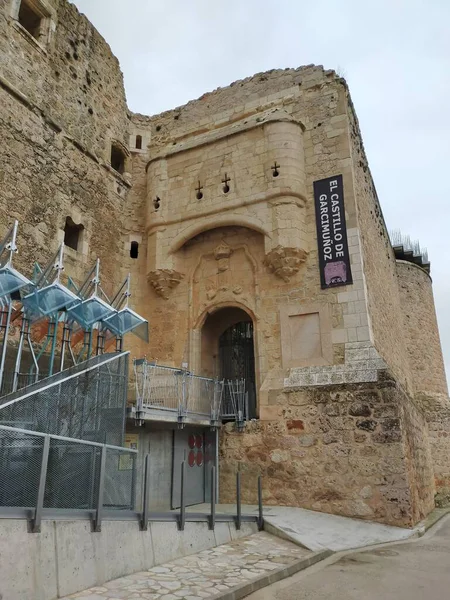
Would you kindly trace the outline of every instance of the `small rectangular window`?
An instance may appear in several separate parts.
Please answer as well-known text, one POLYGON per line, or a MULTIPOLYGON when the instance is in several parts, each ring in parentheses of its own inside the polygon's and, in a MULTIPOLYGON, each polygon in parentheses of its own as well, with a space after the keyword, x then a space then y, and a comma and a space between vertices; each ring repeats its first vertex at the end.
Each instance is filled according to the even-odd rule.
POLYGON ((22 0, 20 5, 18 17, 18 21, 34 38, 38 40, 41 36, 42 32, 43 16, 30 4, 26 0, 22 0))
POLYGON ((125 169, 125 161, 126 157, 122 149, 117 146, 113 144, 111 148, 111 158, 110 160, 112 168, 118 172, 118 173, 123 174, 125 169))
POLYGON ((71 217, 67 217, 65 226, 64 231, 64 242, 67 247, 71 248, 76 251, 78 251, 80 246, 82 233, 85 227, 81 224, 75 224, 71 217))
POLYGON ((133 241, 131 242, 130 251, 130 258, 135 259, 137 259, 139 254, 139 243, 135 241, 133 241))

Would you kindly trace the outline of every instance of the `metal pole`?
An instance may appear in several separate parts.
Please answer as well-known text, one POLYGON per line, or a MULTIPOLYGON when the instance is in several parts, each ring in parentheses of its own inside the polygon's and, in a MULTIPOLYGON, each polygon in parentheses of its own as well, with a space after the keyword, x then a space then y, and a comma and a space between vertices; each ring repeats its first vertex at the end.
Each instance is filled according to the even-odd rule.
MULTIPOLYGON (((0 392, 1 394, 2 387, 4 370, 6 358, 7 344, 9 333, 10 324, 12 311, 12 302, 10 302, 8 306, 8 310, 6 314, 6 321, 3 339, 2 350, 0 364, 0 392)), ((4 310, 0 313, 1 315, 1 319, 0 323, 3 329, 3 320, 4 310)))
POLYGON ((259 475, 258 480, 258 505, 259 511, 258 526, 259 530, 262 530, 264 525, 263 510, 262 486, 262 477, 263 476, 259 475))
POLYGON ((106 446, 102 446, 101 451, 101 455, 100 470, 98 488, 96 513, 94 527, 94 532, 101 532, 101 527, 103 512, 104 481, 105 477, 106 459, 106 446))
POLYGON ((145 457, 144 470, 144 478, 143 501, 143 509, 141 521, 141 531, 148 531, 149 509, 150 481, 150 456, 148 453, 145 457))
POLYGON ((13 384, 12 391, 14 392, 18 389, 20 369, 25 337, 27 333, 28 329, 28 319, 23 315, 19 343, 16 360, 14 373, 13 378, 13 384))
POLYGON ((216 478, 216 496, 220 503, 220 495, 219 478, 220 480, 219 473, 219 430, 217 427, 215 434, 215 456, 216 478))
POLYGON ((178 525, 179 530, 184 532, 185 526, 185 489, 186 467, 186 463, 184 459, 181 464, 181 492, 180 511, 178 525))
POLYGON ((35 373, 34 382, 37 382, 39 379, 39 367, 38 362, 36 358, 32 343, 31 336, 29 328, 28 327, 27 336, 27 340, 30 351, 32 358, 35 370, 35 373))
POLYGON ((236 529, 239 530, 241 529, 242 518, 241 505, 241 474, 239 470, 236 475, 236 496, 237 512, 236 525, 236 529))
POLYGON ((211 471, 211 511, 209 525, 209 530, 215 530, 216 510, 216 477, 215 468, 216 467, 212 466, 211 471))
POLYGON ((49 365, 49 376, 53 375, 54 364, 57 338, 58 320, 56 316, 53 320, 49 321, 49 332, 51 330, 51 341, 52 339, 49 365))
POLYGON ((41 468, 38 492, 35 513, 31 526, 31 531, 34 533, 40 533, 45 492, 50 444, 50 435, 46 435, 44 439, 41 464, 41 468))

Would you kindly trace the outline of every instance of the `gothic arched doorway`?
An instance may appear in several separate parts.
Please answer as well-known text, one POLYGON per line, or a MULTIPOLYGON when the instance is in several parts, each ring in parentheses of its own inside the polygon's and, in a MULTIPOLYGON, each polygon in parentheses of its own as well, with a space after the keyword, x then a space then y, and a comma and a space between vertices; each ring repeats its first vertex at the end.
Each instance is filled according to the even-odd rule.
MULTIPOLYGON (((202 370, 206 375, 213 376, 230 381, 244 380, 247 396, 248 418, 256 418, 256 386, 254 340, 254 330, 252 318, 242 309, 235 307, 226 307, 208 315, 202 330, 202 370)), ((223 401, 224 413, 231 413, 232 400, 230 389, 225 385, 223 401)))

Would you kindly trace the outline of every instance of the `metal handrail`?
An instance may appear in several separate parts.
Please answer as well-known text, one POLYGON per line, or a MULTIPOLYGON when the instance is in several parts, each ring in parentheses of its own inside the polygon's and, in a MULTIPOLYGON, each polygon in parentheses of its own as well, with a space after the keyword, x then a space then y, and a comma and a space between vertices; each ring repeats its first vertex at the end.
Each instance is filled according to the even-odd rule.
POLYGON ((132 454, 138 454, 138 450, 136 450, 108 444, 103 444, 96 442, 83 440, 50 434, 17 428, 8 426, 0 425, 0 430, 8 431, 14 433, 20 433, 36 437, 44 438, 48 437, 55 440, 64 441, 76 444, 92 446, 99 447, 105 447, 108 449, 123 451, 132 454))
POLYGON ((220 416, 220 410, 224 385, 224 381, 194 374, 187 370, 159 364, 155 362, 148 362, 144 359, 136 359, 134 363, 136 398, 136 409, 139 414, 145 409, 169 410, 177 413, 178 422, 182 426, 186 418, 190 415, 202 415, 210 418, 212 426, 217 426, 220 416))

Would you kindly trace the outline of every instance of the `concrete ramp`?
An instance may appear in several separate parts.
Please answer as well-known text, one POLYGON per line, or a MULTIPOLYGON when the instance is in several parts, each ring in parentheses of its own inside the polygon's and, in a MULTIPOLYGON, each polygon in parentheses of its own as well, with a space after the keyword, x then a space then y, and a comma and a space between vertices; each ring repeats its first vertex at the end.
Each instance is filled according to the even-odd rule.
MULTIPOLYGON (((298 544, 314 552, 323 550, 340 551, 364 547, 372 545, 406 540, 415 536, 420 532, 420 527, 408 529, 385 525, 377 523, 322 513, 299 508, 287 507, 272 507, 264 507, 265 528, 268 532, 298 544)), ((217 512, 226 513, 235 512, 235 505, 217 505, 217 512)), ((242 506, 242 514, 257 514, 258 510, 256 506, 242 506)), ((206 503, 201 509, 208 510, 206 503)))

